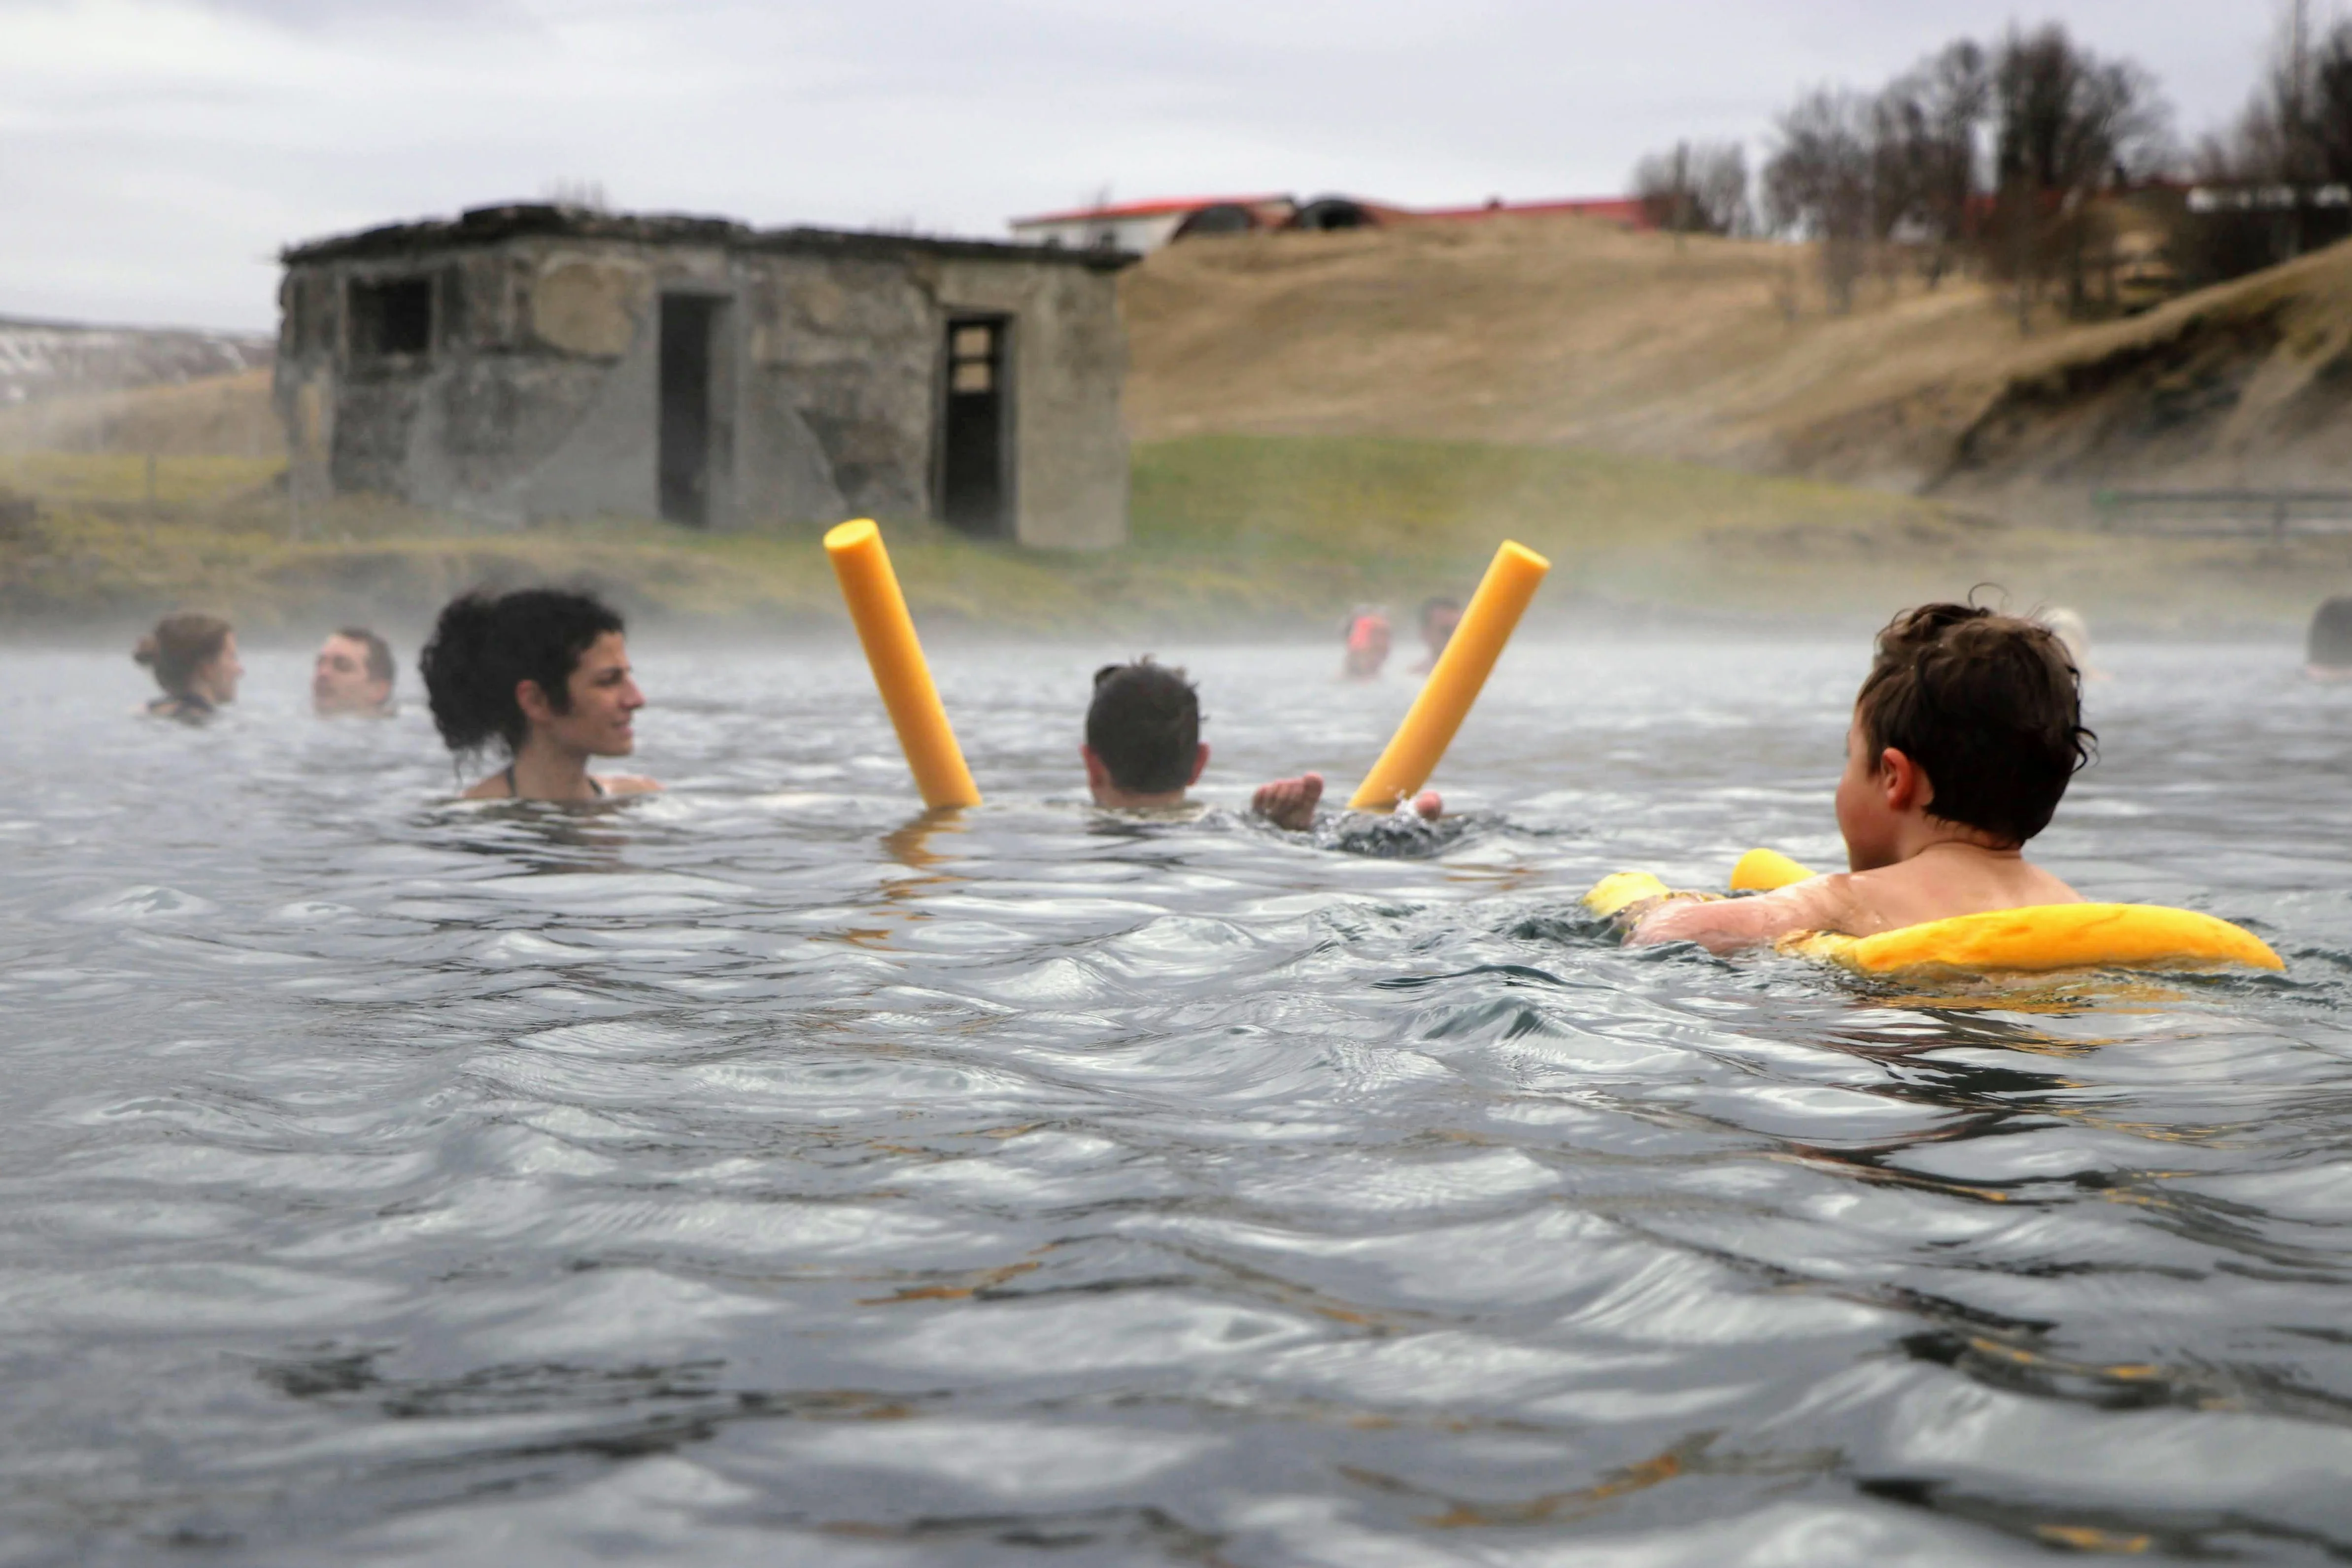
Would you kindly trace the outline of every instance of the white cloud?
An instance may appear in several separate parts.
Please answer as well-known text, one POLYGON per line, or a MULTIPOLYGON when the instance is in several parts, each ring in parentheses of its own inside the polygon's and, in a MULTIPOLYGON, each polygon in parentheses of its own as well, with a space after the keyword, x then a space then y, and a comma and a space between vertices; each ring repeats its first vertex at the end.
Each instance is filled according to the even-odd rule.
MULTIPOLYGON (((1772 111, 1802 87, 1830 79, 1874 83, 1955 35, 1996 32, 2006 17, 1966 0, 1654 0, 1647 5, 1529 0, 0 0, 0 210, 13 215, 0 262, 0 312, 251 326, 270 324, 278 245, 341 229, 539 194, 558 179, 598 180, 619 205, 856 226, 911 218, 928 227, 994 235, 1010 215, 1069 205, 1108 183, 1124 195, 1217 190, 1338 190, 1427 203, 1609 192, 1642 152, 1683 135, 1761 135, 1772 111)), ((2192 132, 2231 112, 2247 89, 2269 20, 2258 6, 2153 6, 2139 0, 2053 0, 2028 16, 2055 15, 2097 47, 2135 56, 2158 73, 2192 132)))

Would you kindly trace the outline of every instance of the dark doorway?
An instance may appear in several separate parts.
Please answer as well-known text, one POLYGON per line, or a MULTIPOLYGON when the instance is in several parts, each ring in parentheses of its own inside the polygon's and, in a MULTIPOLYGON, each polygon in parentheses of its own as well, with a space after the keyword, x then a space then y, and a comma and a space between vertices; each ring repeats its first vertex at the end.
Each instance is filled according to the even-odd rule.
POLYGON ((940 467, 940 507, 942 519, 954 527, 982 537, 1005 537, 1013 531, 1013 494, 1008 387, 1010 320, 1003 317, 950 319, 948 328, 946 378, 940 467))
POLYGON ((704 295, 665 294, 660 299, 657 468, 659 511, 665 520, 697 527, 706 526, 709 519, 714 349, 714 336, 722 301, 704 295))

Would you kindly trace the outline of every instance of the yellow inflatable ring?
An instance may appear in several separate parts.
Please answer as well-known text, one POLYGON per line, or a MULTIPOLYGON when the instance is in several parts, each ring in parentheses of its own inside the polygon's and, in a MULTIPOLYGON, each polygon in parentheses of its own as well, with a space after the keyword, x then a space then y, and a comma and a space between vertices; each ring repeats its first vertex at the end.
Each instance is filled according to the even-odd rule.
MULTIPOLYGON (((2244 929, 2208 914, 2158 906, 2105 903, 2078 903, 2020 908, 1950 918, 1862 937, 1821 931, 1792 934, 1775 944, 1781 952, 1832 962, 1860 973, 1881 975, 1918 969, 2025 973, 2100 968, 2187 970, 2233 964, 2276 972, 2285 964, 2265 942, 2244 929)), ((1586 907, 1603 918, 1613 918, 1639 902, 1669 895, 1670 889, 1649 873, 1627 872, 1605 878, 1584 898, 1586 907)), ((1794 860, 1767 848, 1743 855, 1729 881, 1733 891, 1769 891, 1807 879, 1813 874, 1794 860)))
POLYGON ((1974 972, 2041 972, 2090 968, 2195 969, 2233 964, 2278 972, 2285 965, 2272 949, 2250 931, 2208 914, 2158 906, 2086 902, 2020 908, 1950 918, 1862 937, 1816 931, 1791 936, 1776 944, 1780 952, 1832 961, 1859 973, 1880 974, 1928 968, 1974 972))

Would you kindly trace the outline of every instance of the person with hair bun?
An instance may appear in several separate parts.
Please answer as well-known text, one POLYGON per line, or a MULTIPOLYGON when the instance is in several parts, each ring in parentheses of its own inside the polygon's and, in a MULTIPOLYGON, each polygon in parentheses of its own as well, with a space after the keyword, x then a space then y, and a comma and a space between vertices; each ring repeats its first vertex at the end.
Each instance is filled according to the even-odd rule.
POLYGON ((633 715, 646 704, 629 665, 621 615, 591 595, 553 589, 526 589, 496 595, 477 590, 446 605, 418 663, 435 724, 452 752, 463 755, 500 744, 510 757, 507 765, 464 792, 467 799, 526 799, 572 802, 657 791, 657 782, 635 775, 593 776, 586 769, 591 757, 625 756, 634 751, 633 715))
POLYGON ((146 705, 148 714, 197 722, 210 716, 218 707, 234 701, 243 671, 231 623, 212 615, 184 611, 163 617, 132 651, 134 661, 152 669, 163 695, 146 705))

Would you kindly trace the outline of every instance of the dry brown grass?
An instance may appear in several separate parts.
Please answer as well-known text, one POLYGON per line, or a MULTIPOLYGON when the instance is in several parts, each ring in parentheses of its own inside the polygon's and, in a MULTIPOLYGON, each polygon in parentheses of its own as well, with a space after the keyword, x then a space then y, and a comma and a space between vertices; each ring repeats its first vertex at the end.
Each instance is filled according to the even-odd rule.
MULTIPOLYGON (((1804 251, 1780 244, 1631 234, 1591 220, 1557 216, 1381 231, 1239 237, 1172 246, 1127 275, 1124 297, 1135 355, 1128 407, 1139 437, 1150 439, 1221 430, 1271 434, 1380 434, 1597 448, 1777 472, 1793 433, 1914 398, 1926 387, 1987 384, 2017 351, 2016 331, 1993 292, 1974 282, 1867 284, 1853 314, 1832 318, 1822 307, 1804 251)), ((1808 465, 1852 481, 1906 489, 1925 478, 1914 443, 1883 439, 1855 461, 1808 465)))
POLYGON ((1122 284, 1134 346, 1129 416, 1146 439, 1217 432, 1410 436, 1635 453, 1894 489, 1949 489, 2033 521, 2074 521, 2097 484, 2128 482, 2256 484, 2352 480, 2352 451, 2333 436, 2352 407, 2352 247, 2339 247, 2117 323, 2073 325, 2045 314, 2021 337, 2007 300, 1981 281, 1872 279, 1851 315, 1828 315, 1811 284, 1808 252, 1780 244, 1629 234, 1589 219, 1533 218, 1381 231, 1236 237, 1172 246, 1129 273, 1122 284))
POLYGON ((0 409, 0 453, 68 452, 284 459, 284 432, 270 402, 270 371, 260 370, 116 393, 78 394, 0 409))

